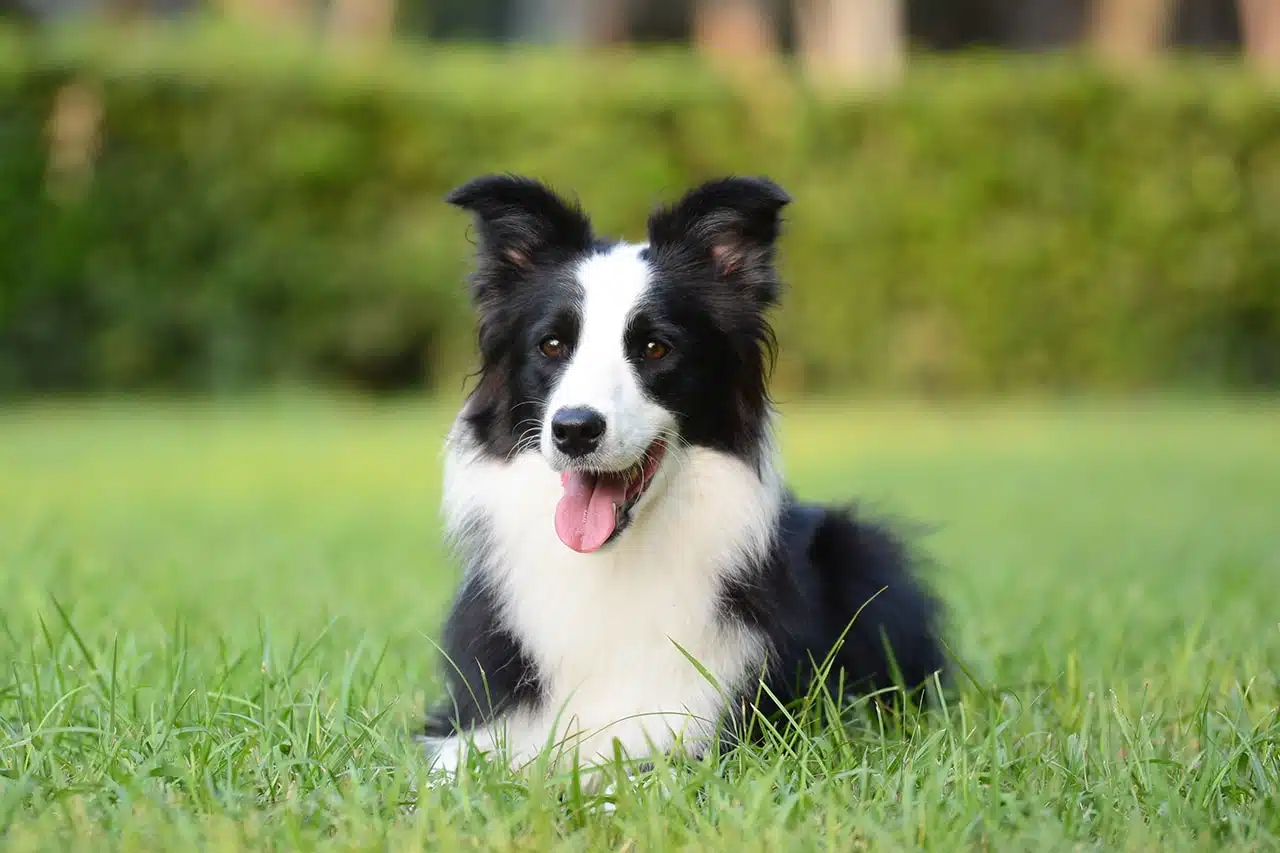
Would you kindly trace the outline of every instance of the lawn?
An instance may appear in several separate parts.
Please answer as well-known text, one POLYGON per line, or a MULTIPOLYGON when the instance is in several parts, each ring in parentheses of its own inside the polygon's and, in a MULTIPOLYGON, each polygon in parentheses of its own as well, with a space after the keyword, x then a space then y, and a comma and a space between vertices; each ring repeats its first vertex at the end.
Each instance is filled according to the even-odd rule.
POLYGON ((958 407, 785 405, 783 441, 792 481, 806 497, 850 498, 915 526, 951 615, 954 650, 974 678, 941 710, 901 720, 854 712, 845 727, 783 729, 769 747, 682 769, 665 794, 643 779, 619 791, 616 812, 602 813, 565 778, 514 778, 484 770, 442 790, 419 787, 424 762, 406 735, 439 685, 432 641, 456 575, 437 537, 438 457, 448 409, 424 404, 363 405, 291 400, 228 404, 66 404, 9 408, 0 414, 0 819, 10 850, 380 849, 577 851, 1126 850, 1276 849, 1280 834, 1280 407, 1270 404, 1017 405, 958 407))

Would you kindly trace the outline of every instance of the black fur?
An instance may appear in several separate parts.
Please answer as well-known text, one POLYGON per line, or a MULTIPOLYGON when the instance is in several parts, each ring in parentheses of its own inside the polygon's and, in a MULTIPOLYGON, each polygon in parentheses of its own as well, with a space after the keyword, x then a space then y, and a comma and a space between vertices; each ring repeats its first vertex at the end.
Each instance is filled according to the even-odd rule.
POLYGON ((779 522, 779 543, 771 559, 749 580, 726 585, 721 596, 726 616, 758 626, 769 639, 772 651, 763 692, 751 685, 742 701, 758 701, 767 716, 810 693, 818 670, 832 657, 825 684, 831 694, 864 695, 900 685, 912 691, 912 701, 921 698, 916 689, 928 684, 935 673, 944 678, 948 668, 938 636, 941 613, 939 603, 914 574, 906 544, 887 527, 858 517, 852 509, 838 509, 803 503, 789 496, 779 522))
POLYGON ((593 236, 590 223, 578 207, 567 202, 539 183, 523 177, 494 175, 478 178, 449 193, 445 201, 473 213, 480 233, 476 268, 470 280, 470 294, 478 315, 477 340, 481 363, 481 382, 469 401, 466 418, 480 443, 495 456, 509 457, 528 424, 542 417, 541 400, 545 400, 556 371, 533 353, 542 336, 557 325, 576 337, 575 301, 580 295, 576 284, 565 273, 566 263, 600 247, 593 236))
POLYGON ((476 726, 516 706, 536 706, 541 700, 541 686, 533 664, 515 636, 502 625, 491 590, 473 580, 462 584, 445 625, 442 640, 445 657, 446 676, 450 686, 450 702, 430 711, 423 732, 429 737, 444 737, 453 731, 455 725, 465 729, 476 726))

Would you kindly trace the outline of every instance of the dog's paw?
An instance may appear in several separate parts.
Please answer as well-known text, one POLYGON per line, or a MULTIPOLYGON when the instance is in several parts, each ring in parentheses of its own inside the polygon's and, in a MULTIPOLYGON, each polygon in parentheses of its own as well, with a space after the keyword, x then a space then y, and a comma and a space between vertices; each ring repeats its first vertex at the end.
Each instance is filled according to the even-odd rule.
POLYGON ((452 736, 447 738, 419 738, 427 763, 427 775, 424 784, 426 788, 437 788, 455 782, 460 767, 466 758, 467 746, 459 737, 452 736))
MULTIPOLYGON (((662 771, 647 770, 626 774, 625 784, 638 795, 653 793, 664 798, 669 797, 676 786, 676 772, 672 767, 662 771)), ((619 798, 618 794, 621 781, 611 781, 601 787, 588 810, 594 813, 612 814, 617 811, 619 798)))

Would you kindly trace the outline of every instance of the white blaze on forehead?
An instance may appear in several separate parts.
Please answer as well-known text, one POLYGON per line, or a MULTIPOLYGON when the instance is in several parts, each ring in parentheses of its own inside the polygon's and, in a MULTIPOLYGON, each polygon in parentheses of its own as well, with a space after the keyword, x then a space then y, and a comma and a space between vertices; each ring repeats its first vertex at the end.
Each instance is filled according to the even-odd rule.
POLYGON ((650 266, 641 256, 645 246, 623 243, 612 248, 606 253, 592 255, 580 263, 576 271, 576 277, 584 292, 582 323, 577 351, 581 353, 585 347, 607 347, 621 351, 623 337, 629 319, 650 282, 650 266))
POLYGON ((547 407, 547 418, 563 407, 586 407, 596 410, 606 418, 606 434, 600 450, 600 463, 625 467, 636 462, 671 419, 668 413, 647 397, 626 350, 626 331, 651 282, 651 266, 642 256, 645 246, 625 243, 582 260, 574 272, 583 292, 579 333, 568 364, 558 382, 547 407))

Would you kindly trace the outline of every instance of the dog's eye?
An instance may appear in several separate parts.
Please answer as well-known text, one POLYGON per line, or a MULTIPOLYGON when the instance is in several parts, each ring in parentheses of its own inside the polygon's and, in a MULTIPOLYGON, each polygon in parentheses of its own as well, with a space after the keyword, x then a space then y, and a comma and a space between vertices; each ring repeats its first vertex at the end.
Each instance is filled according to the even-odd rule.
POLYGON ((558 338, 552 337, 548 337, 540 343, 539 348, 543 355, 550 359, 558 359, 563 357, 566 349, 564 345, 558 338))
POLYGON ((644 353, 646 359, 655 361, 663 358, 669 353, 669 347, 665 344, 659 341, 654 340, 646 343, 644 353))

